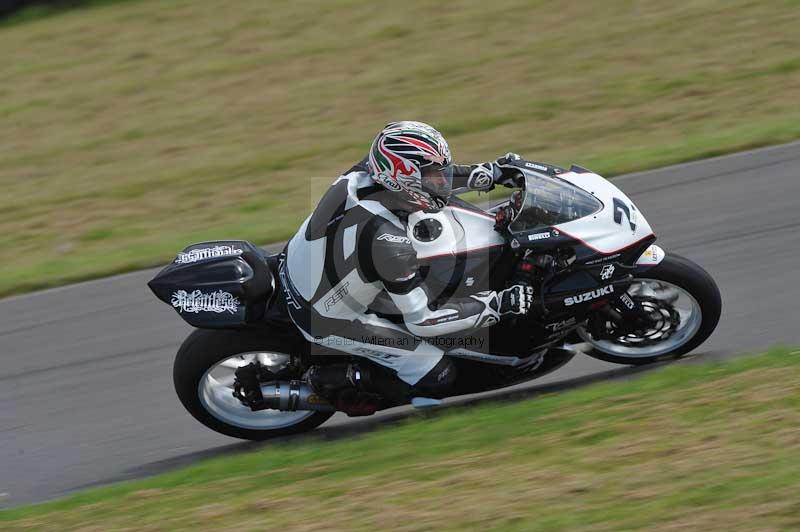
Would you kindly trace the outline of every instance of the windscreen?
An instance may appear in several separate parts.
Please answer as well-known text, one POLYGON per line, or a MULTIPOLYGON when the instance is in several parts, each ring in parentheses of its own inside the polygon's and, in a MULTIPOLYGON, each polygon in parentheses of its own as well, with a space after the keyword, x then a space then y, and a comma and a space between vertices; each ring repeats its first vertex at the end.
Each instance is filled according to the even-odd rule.
POLYGON ((603 204, 592 195, 564 181, 554 177, 543 177, 526 174, 521 207, 517 206, 519 212, 509 227, 512 232, 523 231, 533 229, 539 226, 551 226, 568 222, 596 213, 603 208, 603 204))

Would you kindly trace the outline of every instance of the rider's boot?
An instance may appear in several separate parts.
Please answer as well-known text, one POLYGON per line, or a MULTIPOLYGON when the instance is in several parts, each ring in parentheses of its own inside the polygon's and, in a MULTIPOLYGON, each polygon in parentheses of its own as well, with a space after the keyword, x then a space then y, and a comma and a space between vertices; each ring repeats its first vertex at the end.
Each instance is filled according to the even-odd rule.
POLYGON ((371 415, 380 408, 381 404, 379 395, 368 390, 369 374, 358 365, 349 363, 338 363, 324 366, 312 366, 306 373, 305 378, 314 390, 329 399, 333 403, 337 410, 344 412, 349 416, 360 416, 371 415))
POLYGON ((438 399, 446 397, 451 394, 455 380, 455 366, 451 359, 445 357, 413 387, 399 378, 395 372, 376 364, 365 362, 357 364, 353 363, 341 363, 324 366, 313 366, 306 374, 305 379, 319 393, 332 399, 337 408, 351 415, 368 415, 378 408, 380 403, 386 406, 408 404, 414 397, 438 399), (379 396, 383 401, 372 400, 379 396), (372 412, 363 412, 372 408, 372 412))
POLYGON ((444 356, 426 375, 411 388, 410 393, 412 397, 422 398, 441 399, 452 395, 456 379, 456 366, 450 357, 444 356))

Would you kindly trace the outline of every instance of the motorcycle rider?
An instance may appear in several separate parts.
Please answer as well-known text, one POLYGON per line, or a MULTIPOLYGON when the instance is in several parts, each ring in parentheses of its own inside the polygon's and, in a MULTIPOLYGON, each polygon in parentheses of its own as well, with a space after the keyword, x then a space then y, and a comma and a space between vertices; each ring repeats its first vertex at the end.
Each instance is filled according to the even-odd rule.
MULTIPOLYGON (((312 367, 306 377, 316 391, 332 396, 343 390, 378 391, 399 401, 413 397, 445 397, 455 380, 455 366, 434 340, 445 335, 467 334, 496 323, 505 315, 526 315, 533 299, 533 288, 519 284, 500 291, 482 291, 465 298, 441 301, 426 285, 408 234, 408 216, 417 210, 436 211, 445 206, 454 188, 485 191, 497 184, 512 186, 517 173, 506 163, 516 155, 510 154, 493 162, 465 166, 453 165, 448 144, 439 131, 419 121, 390 122, 374 139, 368 156, 337 179, 323 196, 314 212, 306 219, 281 256, 279 266, 281 284, 292 321, 311 344, 371 360, 379 365, 348 363, 312 367), (386 292, 398 311, 396 321, 374 313, 369 306, 381 292, 386 292)), ((352 413, 371 413, 374 408, 340 404, 339 408, 352 413)))

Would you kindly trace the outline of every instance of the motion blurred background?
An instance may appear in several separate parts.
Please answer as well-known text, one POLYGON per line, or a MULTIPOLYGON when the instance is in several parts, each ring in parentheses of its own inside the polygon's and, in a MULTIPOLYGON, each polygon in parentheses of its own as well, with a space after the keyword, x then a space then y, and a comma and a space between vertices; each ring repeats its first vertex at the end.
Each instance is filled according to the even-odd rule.
POLYGON ((30 6, 7 14, 0 26, 1 65, 0 102, 0 295, 163 263, 187 242, 235 236, 265 244, 289 237, 313 205, 321 188, 363 156, 373 136, 387 121, 410 118, 431 122, 446 134, 458 161, 490 160, 512 149, 530 158, 564 164, 574 162, 611 175, 800 137, 800 31, 800 3, 793 0, 762 2, 736 0, 560 2, 507 0, 439 2, 416 0, 393 3, 362 1, 85 0, 24 2, 30 6))
MULTIPOLYGON (((800 139, 800 1, 702 0, 521 1, 213 0, 0 1, 0 297, 165 263, 189 242, 239 237, 262 245, 290 237, 330 182, 364 155, 374 134, 389 120, 414 119, 430 122, 446 134, 457 162, 489 161, 508 151, 565 166, 573 162, 610 176, 800 139)), ((187 328, 146 293, 143 273, 116 280, 0 301, 0 506, 42 500, 95 483, 159 472, 215 454, 223 457, 150 480, 87 493, 48 506, 0 512, 0 529, 140 529, 218 528, 405 529, 501 527, 520 530, 725 529, 800 530, 797 481, 800 476, 800 358, 795 347, 721 365, 679 365, 630 382, 607 384, 509 405, 483 405, 349 439, 348 425, 326 432, 342 442, 291 441, 239 456, 232 451, 255 449, 211 434, 183 413, 168 382, 171 357, 187 328)), ((710 344, 720 358, 773 341, 798 339, 793 280, 797 243, 797 145, 623 181, 666 242, 708 266, 722 288, 727 314, 710 344)))

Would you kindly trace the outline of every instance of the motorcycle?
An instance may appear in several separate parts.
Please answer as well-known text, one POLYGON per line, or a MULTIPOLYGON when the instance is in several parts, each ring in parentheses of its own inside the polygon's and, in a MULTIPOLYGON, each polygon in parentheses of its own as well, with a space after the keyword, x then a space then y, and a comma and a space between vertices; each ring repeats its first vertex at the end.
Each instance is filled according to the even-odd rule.
MULTIPOLYGON (((512 162, 518 171, 518 187, 507 200, 484 210, 454 195, 447 206, 437 212, 417 211, 408 217, 408 236, 417 253, 426 285, 448 297, 465 297, 481 288, 500 290, 512 284, 525 284, 535 287, 535 302, 527 316, 505 319, 483 331, 489 340, 483 345, 456 342, 445 353, 456 365, 455 395, 478 393, 536 379, 561 367, 578 353, 613 363, 629 365, 649 364, 686 355, 706 340, 718 324, 722 301, 714 279, 696 263, 658 247, 651 227, 634 203, 612 183, 583 167, 564 168, 522 159, 512 162)), ((246 241, 216 241, 189 245, 148 284, 152 291, 195 329, 181 345, 174 362, 173 379, 179 400, 196 419, 213 430, 238 438, 257 440, 312 430, 337 412, 332 398, 312 388, 304 377, 310 367, 352 360, 364 366, 381 362, 380 342, 357 358, 338 351, 320 354, 294 327, 285 309, 292 296, 283 292, 280 270, 281 254, 271 255, 246 241)), ((378 297, 370 308, 378 315, 389 315, 390 299, 378 297)), ((371 392, 381 410, 400 405, 371 392)))

